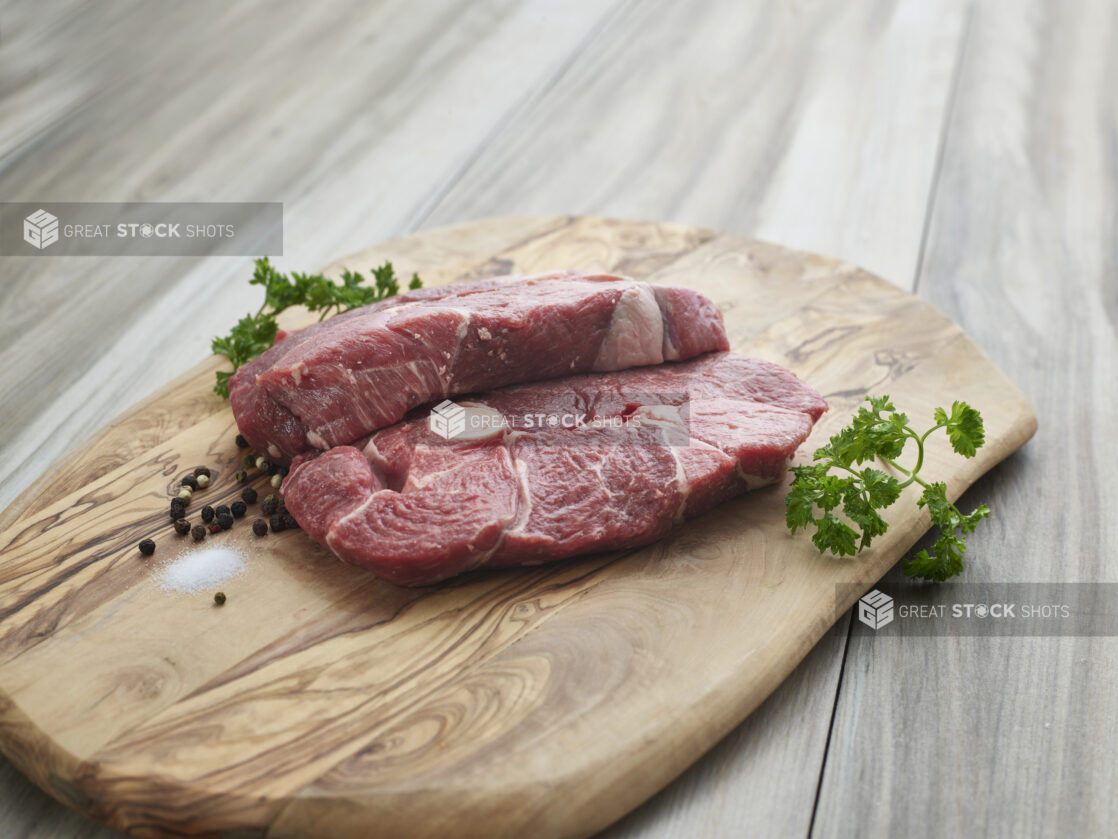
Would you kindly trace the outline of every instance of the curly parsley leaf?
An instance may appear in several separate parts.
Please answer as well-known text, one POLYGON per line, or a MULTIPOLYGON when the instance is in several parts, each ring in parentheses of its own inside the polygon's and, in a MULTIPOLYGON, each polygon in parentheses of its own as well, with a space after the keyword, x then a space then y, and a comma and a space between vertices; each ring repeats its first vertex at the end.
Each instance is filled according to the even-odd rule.
MULTIPOLYGON (((278 331, 277 315, 294 306, 303 306, 313 312, 320 312, 320 321, 331 315, 384 300, 399 293, 400 287, 392 264, 388 262, 372 270, 372 285, 366 284, 364 276, 348 269, 343 270, 340 284, 322 275, 296 272, 286 275, 276 270, 265 256, 254 261, 254 274, 249 283, 264 288, 265 299, 257 313, 243 316, 226 336, 215 337, 211 343, 213 354, 225 356, 232 366, 232 371, 217 371, 214 391, 227 399, 229 380, 237 369, 272 346, 278 331)), ((414 289, 422 287, 421 279, 414 272, 407 288, 414 289)))
POLYGON ((853 555, 857 552, 856 547, 857 533, 848 525, 832 513, 828 512, 816 521, 817 529, 812 538, 815 545, 821 552, 830 551, 836 555, 853 555))
POLYGON ((950 415, 942 408, 937 408, 935 412, 935 422, 945 427, 949 439, 954 450, 965 457, 972 458, 985 441, 983 420, 979 412, 965 403, 957 401, 953 403, 950 415))
POLYGON ((966 551, 965 540, 959 535, 973 532, 978 522, 989 516, 989 509, 984 505, 979 505, 971 514, 964 514, 946 499, 946 485, 938 482, 927 486, 918 502, 919 506, 928 508, 932 523, 939 527, 939 534, 932 551, 920 550, 905 566, 905 574, 939 582, 961 573, 963 569, 963 557, 966 551))
POLYGON ((840 556, 854 555, 887 531, 888 524, 879 512, 898 502, 904 488, 916 482, 925 489, 917 504, 927 510, 939 534, 931 550, 921 550, 904 565, 907 575, 939 582, 963 572, 964 539, 990 511, 984 504, 965 515, 947 499, 945 483, 929 483, 918 476, 924 461, 924 442, 935 431, 943 427, 954 450, 969 459, 985 441, 981 413, 964 402, 954 401, 950 413, 939 407, 934 412, 935 425, 920 434, 912 428, 907 415, 898 411, 888 396, 869 396, 848 424, 814 452, 812 463, 791 468, 794 478, 786 500, 786 523, 791 531, 814 528, 812 539, 818 550, 840 556), (911 440, 917 447, 916 465, 909 471, 895 462, 911 440), (870 466, 857 471, 854 467, 878 458, 901 474, 902 479, 870 466))

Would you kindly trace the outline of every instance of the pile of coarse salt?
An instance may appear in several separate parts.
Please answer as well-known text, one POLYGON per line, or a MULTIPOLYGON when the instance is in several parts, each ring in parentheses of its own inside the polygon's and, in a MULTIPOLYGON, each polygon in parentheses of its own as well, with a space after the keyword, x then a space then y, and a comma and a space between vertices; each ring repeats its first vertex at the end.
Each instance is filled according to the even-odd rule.
POLYGON ((195 549, 189 549, 181 553, 172 561, 160 569, 156 578, 160 586, 166 591, 183 592, 195 592, 216 586, 242 573, 246 566, 245 556, 243 552, 231 547, 207 547, 195 549))

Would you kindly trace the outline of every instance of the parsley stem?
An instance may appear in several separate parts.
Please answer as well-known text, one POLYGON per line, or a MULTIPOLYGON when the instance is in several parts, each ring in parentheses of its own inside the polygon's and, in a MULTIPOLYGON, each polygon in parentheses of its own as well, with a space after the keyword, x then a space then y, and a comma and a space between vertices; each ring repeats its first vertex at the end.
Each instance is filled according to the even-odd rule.
MULTIPOLYGON (((920 478, 915 473, 920 465, 919 459, 916 467, 912 471, 908 470, 901 466, 892 459, 882 456, 881 459, 894 468, 908 476, 908 480, 904 481, 900 485, 902 489, 914 482, 916 482, 926 489, 930 486, 927 482, 920 478)), ((922 460, 922 449, 920 460, 922 460)))
POLYGON ((929 428, 924 434, 919 437, 921 441, 925 440, 933 433, 937 430, 946 426, 944 423, 940 423, 929 428))

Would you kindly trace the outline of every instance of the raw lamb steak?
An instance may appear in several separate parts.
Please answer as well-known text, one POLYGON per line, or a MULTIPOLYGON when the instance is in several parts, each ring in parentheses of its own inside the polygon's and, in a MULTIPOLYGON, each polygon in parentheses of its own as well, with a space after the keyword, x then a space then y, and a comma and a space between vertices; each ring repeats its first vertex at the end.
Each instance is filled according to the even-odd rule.
POLYGON ((610 371, 691 358, 704 352, 729 349, 720 313, 706 297, 687 289, 653 285, 618 276, 566 271, 521 278, 503 277, 412 291, 373 305, 348 312, 288 336, 259 357, 239 369, 229 383, 230 402, 244 438, 275 461, 285 463, 300 452, 351 443, 363 435, 396 422, 410 410, 433 399, 588 371, 610 371))
POLYGON ((298 457, 282 488, 287 507, 307 533, 345 561, 368 568, 396 585, 428 584, 477 567, 543 563, 588 552, 641 546, 662 537, 676 522, 701 514, 727 498, 780 479, 789 459, 827 406, 820 396, 790 372, 775 364, 728 353, 715 353, 685 362, 604 374, 587 374, 509 388, 461 401, 473 422, 457 439, 445 440, 430 429, 426 412, 378 432, 360 443, 298 457))

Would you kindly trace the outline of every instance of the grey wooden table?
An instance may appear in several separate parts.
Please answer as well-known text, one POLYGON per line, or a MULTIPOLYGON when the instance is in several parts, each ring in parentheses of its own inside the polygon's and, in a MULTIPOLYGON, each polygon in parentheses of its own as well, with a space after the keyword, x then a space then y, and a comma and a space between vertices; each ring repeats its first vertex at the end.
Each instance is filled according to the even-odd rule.
MULTIPOLYGON (((1118 581, 1118 484, 1110 476, 1118 448, 1107 430, 1118 413, 1118 96, 1118 6, 1104 2, 868 0, 854 3, 643 0, 450 0, 296 3, 63 2, 0 4, 0 201, 281 201, 285 208, 285 267, 310 269, 379 239, 449 222, 520 212, 570 212, 671 220, 740 232, 850 260, 928 298, 962 324, 1031 398, 1041 421, 1037 438, 970 491, 996 513, 971 540, 968 581, 1118 581)), ((849 631, 848 616, 758 711, 680 779, 604 834, 609 837, 1118 836, 1118 641, 1112 638, 912 638, 872 643, 849 631)), ((0 266, 0 507, 110 417, 208 354, 208 340, 251 306, 247 258, 8 258, 0 266)), ((51 801, 5 763, 0 766, 0 835, 6 837, 113 836, 51 801)))

